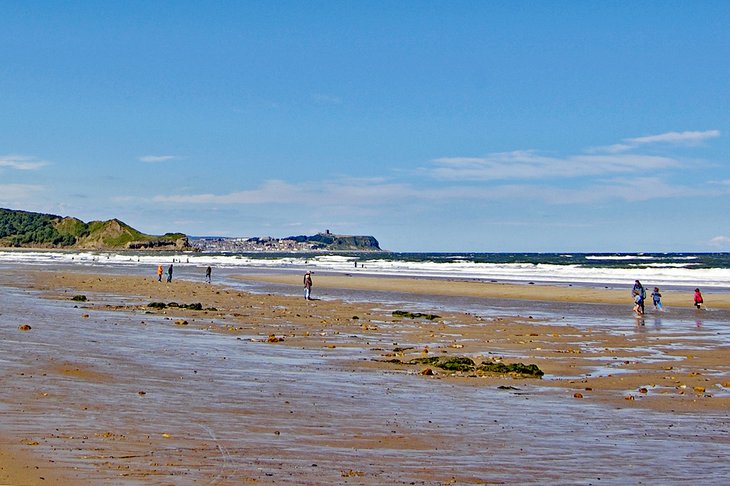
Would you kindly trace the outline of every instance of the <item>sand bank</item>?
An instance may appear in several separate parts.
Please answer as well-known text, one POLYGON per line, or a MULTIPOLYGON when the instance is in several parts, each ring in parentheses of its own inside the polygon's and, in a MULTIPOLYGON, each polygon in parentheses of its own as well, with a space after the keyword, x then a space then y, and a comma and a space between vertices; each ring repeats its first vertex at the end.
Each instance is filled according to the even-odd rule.
MULTIPOLYGON (((612 304, 633 306, 629 289, 619 290, 599 287, 535 284, 516 284, 452 279, 371 277, 352 275, 346 276, 324 275, 314 275, 315 287, 330 288, 342 288, 358 290, 380 290, 388 292, 402 292, 429 295, 460 296, 481 298, 525 300, 557 302, 612 304)), ((693 294, 689 292, 662 291, 662 300, 665 305, 671 307, 689 308, 693 306, 693 294)), ((245 280, 268 282, 280 284, 298 284, 298 280, 295 276, 284 274, 270 274, 266 275, 241 275, 237 278, 245 280)), ((715 308, 730 309, 730 294, 704 292, 705 300, 708 306, 715 308)), ((647 288, 647 306, 651 305, 651 292, 654 288, 647 288)))

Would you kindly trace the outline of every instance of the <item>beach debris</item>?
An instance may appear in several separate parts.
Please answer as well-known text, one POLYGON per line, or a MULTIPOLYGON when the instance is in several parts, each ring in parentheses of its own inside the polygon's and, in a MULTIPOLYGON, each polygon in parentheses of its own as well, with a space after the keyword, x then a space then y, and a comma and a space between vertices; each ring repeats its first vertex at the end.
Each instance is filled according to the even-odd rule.
POLYGON ((497 389, 502 390, 519 390, 519 388, 511 386, 501 385, 497 387, 497 389))
POLYGON ((721 386, 725 388, 730 388, 730 382, 725 382, 721 383, 721 386))
POLYGON ((25 438, 21 440, 21 443, 28 446, 38 446, 40 442, 25 438))
POLYGON ((395 317, 415 319, 422 318, 428 320, 432 320, 439 319, 440 316, 433 314, 428 314, 417 312, 416 313, 405 311, 400 310, 392 311, 392 316, 395 317))
POLYGON ((705 387, 700 386, 696 386, 692 389, 697 393, 705 393, 706 390, 705 387))
POLYGON ((631 395, 628 395, 624 397, 625 400, 630 401, 634 401, 635 399, 635 397, 631 395))
POLYGON ((143 396, 146 395, 146 392, 144 391, 139 391, 137 392, 139 396, 143 396))
POLYGON ((579 392, 575 392, 573 396, 577 399, 581 399, 583 398, 583 394, 579 392))
POLYGON ((161 434, 163 438, 171 438, 172 436, 171 434, 167 433, 163 433, 161 434))
POLYGON ((432 369, 430 368, 425 368, 419 373, 422 375, 426 376, 430 376, 434 375, 434 373, 432 369))
POLYGON ((269 335, 266 342, 271 343, 276 343, 284 341, 284 337, 283 336, 281 337, 280 338, 273 334, 272 334, 270 335, 269 335))
POLYGON ((76 295, 70 299, 73 301, 76 301, 83 302, 87 301, 87 297, 84 295, 76 295))
POLYGON ((179 319, 175 321, 175 324, 180 326, 187 325, 188 325, 188 321, 183 319, 179 319))
POLYGON ((361 477, 365 476, 365 473, 360 471, 355 471, 351 469, 350 470, 344 471, 341 472, 342 477, 361 477))
POLYGON ((90 317, 89 314, 82 314, 81 317, 85 319, 90 317))
POLYGON ((28 331, 32 329, 30 325, 25 324, 17 326, 19 327, 17 328, 22 331, 28 331))
POLYGON ((354 320, 358 320, 360 319, 359 316, 355 315, 353 315, 351 319, 354 320))

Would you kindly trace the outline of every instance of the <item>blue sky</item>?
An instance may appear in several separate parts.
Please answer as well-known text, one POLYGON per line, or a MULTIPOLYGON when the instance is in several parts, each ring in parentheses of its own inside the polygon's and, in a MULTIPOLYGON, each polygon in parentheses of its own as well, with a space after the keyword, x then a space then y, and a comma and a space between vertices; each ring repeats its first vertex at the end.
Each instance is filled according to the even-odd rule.
POLYGON ((147 233, 181 231, 191 235, 285 236, 329 230, 337 233, 374 235, 386 249, 409 251, 730 251, 730 28, 730 2, 419 1, 407 2, 103 2, 0 2, 0 206, 76 216, 87 221, 116 217, 147 233))

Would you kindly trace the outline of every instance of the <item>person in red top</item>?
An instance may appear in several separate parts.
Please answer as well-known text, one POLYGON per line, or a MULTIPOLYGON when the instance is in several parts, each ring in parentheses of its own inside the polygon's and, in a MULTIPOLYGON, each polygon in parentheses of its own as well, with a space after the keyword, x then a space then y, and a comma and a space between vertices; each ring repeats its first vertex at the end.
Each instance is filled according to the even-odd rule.
POLYGON ((701 309, 701 305, 703 304, 703 298, 699 288, 696 288, 694 292, 694 305, 697 309, 701 309))

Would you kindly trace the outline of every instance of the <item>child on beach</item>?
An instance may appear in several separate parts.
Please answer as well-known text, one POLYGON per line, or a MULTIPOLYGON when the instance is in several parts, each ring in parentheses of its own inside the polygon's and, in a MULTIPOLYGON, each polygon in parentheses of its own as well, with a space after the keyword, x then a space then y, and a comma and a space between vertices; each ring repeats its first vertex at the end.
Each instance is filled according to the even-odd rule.
POLYGON ((635 280, 635 284, 632 288, 632 295, 634 299, 636 305, 634 309, 638 314, 644 314, 645 310, 645 306, 644 303, 646 295, 645 289, 642 285, 639 280, 635 280), (638 310, 637 310, 636 306, 638 306, 638 310))
POLYGON ((162 280, 163 271, 163 267, 160 263, 157 268, 157 272, 158 282, 161 282, 162 280))
POLYGON ((637 293, 634 297, 635 305, 633 309, 636 314, 640 315, 644 314, 644 300, 641 294, 637 293))
POLYGON ((694 292, 694 297, 693 302, 694 300, 694 305, 698 310, 701 309, 701 306, 703 302, 703 298, 699 288, 696 288, 694 292))
POLYGON ((654 289, 651 295, 652 296, 654 308, 659 311, 663 311, 663 306, 661 302, 661 294, 659 293, 659 289, 658 287, 654 287, 654 289))

